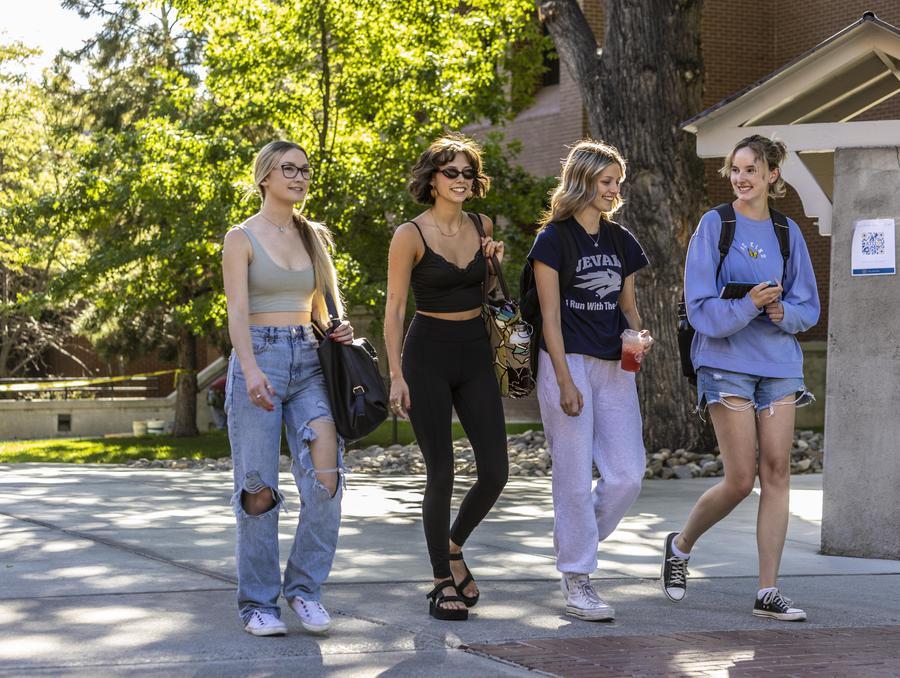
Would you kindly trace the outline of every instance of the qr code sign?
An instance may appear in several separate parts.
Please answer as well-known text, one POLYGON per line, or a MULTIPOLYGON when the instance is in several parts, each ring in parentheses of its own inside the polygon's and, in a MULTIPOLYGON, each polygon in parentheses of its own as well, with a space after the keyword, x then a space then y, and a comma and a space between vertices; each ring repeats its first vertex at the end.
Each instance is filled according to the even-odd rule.
POLYGON ((873 232, 864 232, 862 235, 862 253, 868 256, 881 255, 885 254, 885 235, 883 231, 873 232))

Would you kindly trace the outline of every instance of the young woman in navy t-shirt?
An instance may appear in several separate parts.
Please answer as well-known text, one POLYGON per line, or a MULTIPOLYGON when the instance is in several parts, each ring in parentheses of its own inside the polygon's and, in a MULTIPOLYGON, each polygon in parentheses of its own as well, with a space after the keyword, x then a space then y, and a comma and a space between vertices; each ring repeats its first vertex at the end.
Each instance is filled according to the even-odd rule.
POLYGON ((552 193, 550 209, 530 253, 543 319, 543 335, 538 365, 537 391, 543 423, 553 464, 554 542, 567 614, 590 620, 612 619, 615 611, 594 592, 589 576, 596 569, 598 544, 611 534, 639 493, 645 467, 642 425, 634 374, 620 368, 623 329, 642 330, 642 322, 635 303, 634 274, 649 263, 638 241, 623 228, 624 269, 615 248, 609 218, 623 202, 619 190, 625 171, 625 160, 613 146, 587 139, 573 147, 563 166, 560 184, 552 193), (578 256, 573 283, 560 291, 564 237, 575 237, 578 256), (592 463, 600 470, 601 478, 592 489, 592 463))

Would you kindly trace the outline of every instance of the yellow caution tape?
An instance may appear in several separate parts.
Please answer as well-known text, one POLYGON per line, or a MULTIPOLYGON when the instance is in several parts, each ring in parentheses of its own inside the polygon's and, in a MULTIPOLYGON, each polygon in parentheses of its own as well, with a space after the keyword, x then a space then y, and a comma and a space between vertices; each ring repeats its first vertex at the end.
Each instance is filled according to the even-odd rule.
POLYGON ((126 381, 134 379, 172 374, 178 375, 191 373, 191 370, 175 369, 123 376, 90 378, 44 382, 36 382, 5 384, 0 384, 0 392, 14 392, 75 389, 92 385, 126 381))

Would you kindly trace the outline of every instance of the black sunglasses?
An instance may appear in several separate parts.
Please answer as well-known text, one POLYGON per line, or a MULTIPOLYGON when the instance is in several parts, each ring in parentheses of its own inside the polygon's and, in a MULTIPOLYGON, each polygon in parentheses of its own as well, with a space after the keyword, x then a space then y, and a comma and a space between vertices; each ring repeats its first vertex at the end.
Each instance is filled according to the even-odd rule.
POLYGON ((476 178, 477 174, 476 170, 470 167, 460 170, 454 167, 450 167, 437 170, 450 180, 455 179, 462 175, 464 179, 469 180, 476 178))
POLYGON ((308 165, 301 167, 297 167, 292 164, 282 164, 281 168, 284 178, 289 179, 295 179, 299 173, 304 179, 308 180, 311 178, 312 168, 308 165))

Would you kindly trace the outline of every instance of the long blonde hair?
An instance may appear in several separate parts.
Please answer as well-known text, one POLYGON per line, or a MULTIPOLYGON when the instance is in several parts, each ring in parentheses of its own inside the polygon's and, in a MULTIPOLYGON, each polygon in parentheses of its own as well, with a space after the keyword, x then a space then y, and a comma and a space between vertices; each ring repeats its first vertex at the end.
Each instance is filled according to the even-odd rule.
MULTIPOLYGON (((331 232, 324 224, 311 221, 301 213, 301 209, 293 208, 292 219, 310 256, 315 276, 315 286, 312 301, 312 320, 323 327, 328 327, 330 323, 325 297, 325 291, 329 290, 335 303, 339 317, 343 316, 344 308, 337 282, 337 275, 331 254, 334 250, 334 241, 331 232)), ((290 150, 297 150, 309 157, 302 147, 292 142, 280 140, 267 143, 257 154, 254 163, 254 183, 262 201, 265 201, 265 189, 262 183, 278 165, 283 155, 290 150)))
MULTIPOLYGON (((597 180, 600 174, 611 164, 619 165, 624 180, 626 163, 622 155, 614 146, 591 139, 584 139, 573 146, 563 164, 559 185, 551 192, 550 208, 539 221, 542 227, 553 221, 561 221, 569 218, 595 200, 598 192, 597 180)), ((624 199, 617 194, 609 211, 602 214, 608 220, 624 203, 624 199)))

